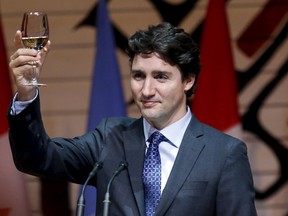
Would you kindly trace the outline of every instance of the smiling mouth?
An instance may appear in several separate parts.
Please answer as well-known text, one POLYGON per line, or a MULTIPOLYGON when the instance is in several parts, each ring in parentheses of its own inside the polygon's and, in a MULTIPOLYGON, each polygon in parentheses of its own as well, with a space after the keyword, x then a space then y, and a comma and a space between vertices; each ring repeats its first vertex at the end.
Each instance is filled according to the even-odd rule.
POLYGON ((150 108, 155 106, 158 102, 156 101, 142 101, 144 100, 141 101, 144 107, 146 108, 150 108))

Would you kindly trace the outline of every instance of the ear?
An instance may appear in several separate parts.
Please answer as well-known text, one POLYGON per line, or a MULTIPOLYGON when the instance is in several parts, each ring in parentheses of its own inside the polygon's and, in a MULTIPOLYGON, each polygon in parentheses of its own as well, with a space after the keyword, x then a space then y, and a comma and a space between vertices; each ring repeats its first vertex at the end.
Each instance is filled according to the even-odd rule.
POLYGON ((195 75, 194 74, 184 80, 184 84, 185 86, 184 90, 186 91, 190 90, 193 86, 195 82, 195 75))

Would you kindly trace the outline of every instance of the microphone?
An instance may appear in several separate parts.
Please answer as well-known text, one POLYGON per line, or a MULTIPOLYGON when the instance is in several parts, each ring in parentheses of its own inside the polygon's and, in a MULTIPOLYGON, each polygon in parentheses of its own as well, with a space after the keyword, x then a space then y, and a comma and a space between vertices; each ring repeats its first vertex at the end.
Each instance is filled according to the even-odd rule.
POLYGON ((94 177, 98 170, 103 168, 103 162, 96 162, 91 172, 90 172, 88 177, 82 187, 81 193, 78 199, 77 203, 76 216, 82 216, 84 215, 85 205, 85 198, 84 194, 87 186, 92 177, 94 177))
POLYGON ((103 202, 104 204, 103 216, 108 216, 110 200, 109 201, 110 196, 110 192, 109 194, 110 187, 113 181, 118 174, 122 171, 128 167, 128 163, 126 161, 122 161, 122 163, 121 161, 117 170, 116 170, 109 181, 105 195, 105 198, 103 202))

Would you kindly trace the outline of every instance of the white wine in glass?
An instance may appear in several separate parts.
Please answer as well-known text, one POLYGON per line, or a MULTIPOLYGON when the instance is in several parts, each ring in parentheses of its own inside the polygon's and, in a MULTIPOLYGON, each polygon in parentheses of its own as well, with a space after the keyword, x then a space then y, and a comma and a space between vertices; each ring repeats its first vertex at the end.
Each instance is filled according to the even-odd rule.
MULTIPOLYGON (((49 31, 48 18, 46 13, 42 12, 34 11, 36 12, 26 12, 23 17, 21 29, 22 35, 22 41, 25 48, 36 49, 34 50, 40 51, 44 48, 48 41, 49 37, 49 31)), ((46 84, 42 84, 37 82, 36 75, 36 68, 34 68, 34 72, 33 76, 34 76, 31 81, 28 85, 31 86, 46 86, 46 84)))

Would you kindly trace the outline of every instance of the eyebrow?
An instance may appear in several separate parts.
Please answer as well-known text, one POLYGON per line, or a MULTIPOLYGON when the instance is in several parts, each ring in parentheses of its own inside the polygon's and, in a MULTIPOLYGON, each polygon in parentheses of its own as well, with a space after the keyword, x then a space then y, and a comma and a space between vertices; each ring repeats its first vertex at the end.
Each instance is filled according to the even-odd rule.
POLYGON ((139 74, 139 73, 143 74, 145 73, 141 70, 137 70, 139 69, 135 70, 131 70, 130 74, 132 75, 139 74))
MULTIPOLYGON (((162 70, 155 70, 151 72, 153 73, 151 74, 157 74, 161 73, 166 74, 171 74, 174 72, 162 70)), ((130 73, 145 73, 143 70, 139 69, 135 69, 130 71, 132 72, 130 73)))
POLYGON ((169 71, 155 70, 157 71, 152 71, 152 75, 162 74, 169 75, 173 74, 173 72, 169 71))

